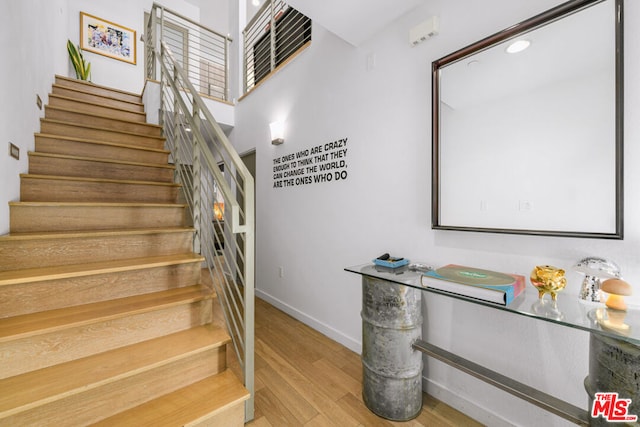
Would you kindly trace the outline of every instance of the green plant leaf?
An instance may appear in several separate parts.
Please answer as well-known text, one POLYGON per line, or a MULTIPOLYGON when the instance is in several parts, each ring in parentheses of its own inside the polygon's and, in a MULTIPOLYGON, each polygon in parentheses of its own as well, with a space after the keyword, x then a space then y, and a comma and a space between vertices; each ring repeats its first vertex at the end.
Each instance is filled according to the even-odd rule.
POLYGON ((76 47, 70 40, 68 40, 67 47, 68 53, 73 66, 76 73, 76 78, 83 80, 88 80, 90 75, 90 64, 84 58, 81 51, 79 46, 76 47))

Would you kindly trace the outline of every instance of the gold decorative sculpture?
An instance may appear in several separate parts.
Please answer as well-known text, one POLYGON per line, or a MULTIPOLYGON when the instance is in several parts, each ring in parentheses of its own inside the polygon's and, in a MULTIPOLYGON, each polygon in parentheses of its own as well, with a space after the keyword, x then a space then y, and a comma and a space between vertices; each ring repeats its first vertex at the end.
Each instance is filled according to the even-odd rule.
POLYGON ((565 288, 567 282, 565 276, 565 270, 548 265, 543 265, 541 266, 537 266, 531 271, 530 280, 533 286, 537 288, 539 294, 539 298, 542 299, 546 293, 550 294, 553 301, 557 300, 557 293, 565 288))

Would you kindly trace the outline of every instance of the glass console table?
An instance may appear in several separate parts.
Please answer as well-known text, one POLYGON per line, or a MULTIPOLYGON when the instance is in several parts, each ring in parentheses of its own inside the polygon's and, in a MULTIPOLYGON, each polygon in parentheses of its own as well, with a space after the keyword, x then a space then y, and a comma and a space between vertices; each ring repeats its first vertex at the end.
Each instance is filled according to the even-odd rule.
MULTIPOLYGON (((556 302, 552 302, 548 296, 540 300, 536 289, 528 285, 523 293, 506 306, 495 304, 421 286, 422 272, 413 268, 414 264, 394 269, 381 267, 368 263, 345 268, 345 271, 361 275, 363 290, 363 313, 373 300, 370 294, 384 290, 384 298, 389 299, 389 292, 396 293, 396 301, 407 298, 407 292, 434 293, 526 317, 590 332, 589 374, 584 383, 591 406, 597 392, 618 392, 620 399, 632 399, 627 409, 629 415, 640 415, 640 309, 632 306, 626 313, 607 309, 602 303, 581 302, 577 296, 559 293, 556 302)), ((424 341, 419 337, 411 344, 414 350, 420 351, 575 423, 583 425, 608 425, 603 417, 592 418, 589 412, 492 371, 424 341)), ((376 345, 372 339, 363 339, 363 356, 384 349, 380 348, 364 348, 376 345)), ((363 315, 363 336, 365 329, 365 319, 363 315)), ((384 417, 384 413, 373 411, 384 417)), ((367 396, 367 389, 362 393, 367 396)))

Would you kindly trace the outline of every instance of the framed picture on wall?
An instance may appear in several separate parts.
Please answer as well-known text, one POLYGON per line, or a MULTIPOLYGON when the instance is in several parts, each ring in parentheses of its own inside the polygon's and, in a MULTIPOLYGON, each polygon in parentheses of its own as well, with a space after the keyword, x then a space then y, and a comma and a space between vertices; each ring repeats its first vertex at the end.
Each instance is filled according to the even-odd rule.
POLYGON ((99 54, 136 65, 136 31, 80 11, 80 45, 81 49, 99 54))

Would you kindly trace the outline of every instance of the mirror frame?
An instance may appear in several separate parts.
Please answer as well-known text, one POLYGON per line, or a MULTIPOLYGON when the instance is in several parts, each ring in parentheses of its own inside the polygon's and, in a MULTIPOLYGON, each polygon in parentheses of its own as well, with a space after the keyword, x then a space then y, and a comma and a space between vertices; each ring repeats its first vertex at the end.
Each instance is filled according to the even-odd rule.
POLYGON ((623 75, 623 0, 613 0, 615 5, 615 86, 615 199, 615 232, 609 233, 581 232, 546 230, 489 228, 462 226, 444 226, 440 224, 440 130, 439 119, 440 89, 439 78, 440 68, 515 37, 607 0, 571 0, 533 17, 456 51, 437 60, 432 63, 432 229, 531 235, 611 239, 623 239, 623 217, 624 213, 623 198, 623 102, 624 98, 623 75))

